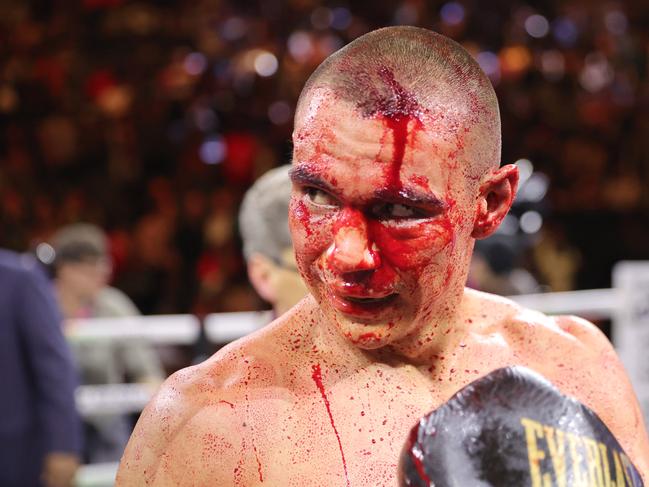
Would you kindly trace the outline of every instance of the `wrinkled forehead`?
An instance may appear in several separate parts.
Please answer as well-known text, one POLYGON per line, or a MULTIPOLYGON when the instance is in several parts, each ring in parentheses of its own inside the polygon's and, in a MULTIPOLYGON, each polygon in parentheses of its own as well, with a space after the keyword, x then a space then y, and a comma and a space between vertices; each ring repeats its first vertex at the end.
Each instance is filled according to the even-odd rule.
POLYGON ((397 97, 393 100, 378 99, 371 93, 359 93, 356 98, 350 97, 347 90, 343 91, 327 85, 320 85, 303 94, 296 112, 295 123, 294 140, 301 135, 303 129, 308 129, 315 123, 329 123, 345 118, 353 118, 380 122, 386 111, 407 110, 407 115, 417 118, 424 126, 425 132, 442 135, 450 135, 461 129, 469 129, 480 122, 476 117, 476 103, 467 103, 460 94, 454 94, 448 89, 439 89, 432 95, 428 93, 425 103, 419 101, 415 95, 407 95, 413 97, 404 102, 397 97), (412 105, 404 108, 408 104, 412 105))
POLYGON ((372 150, 381 145, 381 133, 384 127, 383 121, 373 118, 363 117, 360 111, 353 103, 339 99, 333 94, 318 91, 302 112, 296 115, 293 140, 296 155, 313 151, 327 152, 339 145, 346 145, 349 156, 358 156, 372 150))
POLYGON ((410 116, 388 117, 374 113, 367 113, 366 107, 340 97, 333 90, 322 88, 313 91, 311 99, 302 104, 296 116, 293 138, 294 144, 294 164, 318 165, 321 170, 327 169, 333 178, 339 179, 340 173, 346 171, 361 175, 366 180, 375 180, 385 173, 386 166, 399 162, 403 178, 427 178, 441 186, 453 179, 456 185, 464 186, 457 180, 467 178, 470 152, 465 149, 473 143, 470 139, 470 128, 465 107, 441 103, 427 107, 410 116), (403 132, 400 136, 395 129, 395 119, 401 127, 403 132), (395 157, 402 159, 395 162, 395 157))

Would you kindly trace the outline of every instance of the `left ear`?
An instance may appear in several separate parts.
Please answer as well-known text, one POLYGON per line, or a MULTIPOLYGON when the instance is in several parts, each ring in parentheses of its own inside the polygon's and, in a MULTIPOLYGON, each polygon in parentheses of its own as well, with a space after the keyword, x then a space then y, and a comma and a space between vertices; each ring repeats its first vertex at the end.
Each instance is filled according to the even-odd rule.
POLYGON ((519 177, 518 168, 514 165, 510 164, 502 167, 495 171, 481 184, 479 192, 477 211, 472 236, 477 239, 482 239, 487 237, 493 233, 498 227, 508 212, 513 202, 516 193, 519 177))

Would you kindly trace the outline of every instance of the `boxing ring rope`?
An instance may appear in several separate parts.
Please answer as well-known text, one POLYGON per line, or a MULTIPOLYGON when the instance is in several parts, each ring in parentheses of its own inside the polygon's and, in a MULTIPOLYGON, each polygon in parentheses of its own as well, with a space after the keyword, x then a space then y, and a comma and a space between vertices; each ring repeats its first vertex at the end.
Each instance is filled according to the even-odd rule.
POLYGON ((550 315, 576 315, 592 320, 612 318, 620 302, 620 291, 616 289, 594 289, 577 291, 545 293, 510 296, 512 300, 525 307, 543 312, 550 315))
MULTIPOLYGON (((200 323, 197 317, 190 315, 154 315, 116 318, 96 318, 73 320, 67 325, 66 334, 68 339, 75 342, 141 339, 153 344, 166 344, 187 345, 195 343, 200 333, 200 323)), ((526 307, 554 315, 559 314, 573 314, 593 319, 602 319, 611 318, 619 305, 619 291, 614 289, 593 289, 576 291, 534 294, 511 296, 510 299, 526 307)), ((271 313, 267 311, 259 312, 236 312, 212 314, 206 316, 204 320, 206 336, 212 343, 227 343, 253 332, 271 320, 271 313)))
MULTIPOLYGON (((145 340, 151 344, 186 345, 195 343, 200 333, 200 322, 194 315, 161 315, 120 318, 100 318, 75 320, 68 329, 68 339, 72 341, 119 341, 135 339, 145 340)), ((613 289, 590 290, 513 296, 510 298, 524 306, 550 314, 573 314, 592 319, 605 319, 611 317, 618 305, 618 292, 613 289)), ((78 409, 82 415, 130 413, 140 412, 151 396, 153 392, 148 386, 137 384, 81 385, 77 391, 76 398, 78 409)), ((213 343, 224 344, 246 335, 260 328, 271 320, 271 312, 237 312, 213 314, 206 316, 204 322, 206 338, 213 343)))
MULTIPOLYGON (((195 344, 201 333, 201 322, 194 315, 160 315, 122 318, 102 318, 75 320, 66 329, 67 339, 71 342, 96 342, 140 339, 152 344, 181 345, 195 344)), ((614 288, 520 295, 509 298, 525 307, 541 311, 550 315, 571 314, 593 320, 615 318, 623 305, 625 296, 621 288, 614 288)), ((85 417, 103 414, 127 414, 140 412, 153 395, 153 389, 145 384, 112 384, 108 385, 86 385, 78 387, 76 394, 77 409, 85 417)), ((203 319, 204 335, 211 343, 225 344, 255 331, 271 321, 271 311, 257 312, 241 312, 210 314, 203 319)), ((84 465, 78 471, 76 481, 78 487, 112 485, 117 467, 116 463, 84 465)))
POLYGON ((192 315, 155 315, 151 316, 140 316, 113 318, 98 318, 69 320, 66 324, 66 335, 69 341, 84 342, 90 341, 95 342, 115 340, 143 339, 152 344, 165 344, 188 345, 195 343, 200 331, 200 323, 197 317, 192 315))

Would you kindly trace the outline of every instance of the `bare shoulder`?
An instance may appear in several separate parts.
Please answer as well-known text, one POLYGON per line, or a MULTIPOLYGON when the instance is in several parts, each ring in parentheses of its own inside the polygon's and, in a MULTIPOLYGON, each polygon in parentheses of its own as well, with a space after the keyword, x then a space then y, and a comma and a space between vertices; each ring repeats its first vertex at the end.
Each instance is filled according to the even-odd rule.
POLYGON ((545 372, 548 377, 567 376, 583 379, 583 374, 591 374, 598 377, 623 378, 627 383, 626 374, 611 343, 601 330, 592 323, 580 317, 567 315, 549 316, 541 312, 524 307, 509 299, 480 292, 476 297, 479 304, 478 308, 485 318, 480 328, 481 333, 498 334, 522 363, 535 364, 545 372), (565 373, 572 370, 572 375, 565 373))
POLYGON ((615 353, 612 344, 600 329, 592 323, 582 318, 571 315, 561 315, 552 317, 553 321, 560 330, 575 338, 584 346, 589 348, 595 352, 615 353))
POLYGON ((168 463, 174 459, 174 452, 189 428, 196 429, 195 419, 206 409, 212 409, 221 415, 223 424, 227 425, 231 401, 226 388, 222 386, 228 381, 227 375, 221 375, 218 361, 212 361, 209 365, 203 364, 185 369, 175 373, 166 380, 144 410, 133 432, 121 461, 117 479, 117 485, 129 486, 134 485, 181 485, 173 481, 173 475, 168 463))
POLYGON ((470 292, 470 302, 473 315, 483 318, 473 332, 482 337, 496 336, 502 345, 503 365, 521 365, 529 367, 542 374, 564 393, 577 399, 597 413, 625 449, 641 472, 646 472, 649 455, 649 444, 640 409, 631 384, 623 367, 610 341, 595 325, 584 319, 574 316, 548 316, 540 312, 523 307, 508 299, 483 293, 470 292))
POLYGON ((549 316, 539 311, 527 308, 508 298, 491 294, 475 291, 467 290, 469 315, 478 316, 475 331, 483 333, 499 333, 514 347, 532 348, 534 346, 544 346, 546 341, 559 345, 586 350, 599 351, 603 349, 612 350, 611 344, 602 332, 593 324, 582 318, 574 316, 549 316))
POLYGON ((276 361, 282 345, 283 329, 291 324, 291 317, 285 317, 248 336, 230 343, 201 364, 181 370, 167 379, 144 410, 132 435, 121 462, 117 480, 118 486, 145 485, 193 485, 207 475, 218 484, 218 476, 227 474, 229 483, 241 460, 240 451, 244 450, 245 432, 244 403, 264 399, 267 390, 272 389, 274 398, 281 397, 285 371, 276 361))
POLYGON ((592 323, 580 317, 563 315, 549 318, 551 322, 550 329, 555 329, 555 336, 563 337, 564 342, 571 344, 569 348, 557 347, 557 353, 562 353, 568 366, 554 371, 553 380, 565 391, 595 411, 608 427, 630 457, 646 481, 649 474, 649 441, 643 417, 635 392, 628 376, 612 344, 600 329, 592 323))

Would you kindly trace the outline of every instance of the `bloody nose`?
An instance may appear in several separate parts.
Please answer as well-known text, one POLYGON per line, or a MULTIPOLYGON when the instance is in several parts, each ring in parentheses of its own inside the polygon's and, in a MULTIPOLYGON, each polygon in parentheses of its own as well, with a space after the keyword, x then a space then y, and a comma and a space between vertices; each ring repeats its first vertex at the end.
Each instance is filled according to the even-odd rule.
POLYGON ((334 270, 343 273, 372 270, 377 269, 381 264, 380 257, 375 247, 369 238, 367 223, 362 212, 349 208, 344 208, 333 225, 333 244, 328 248, 326 257, 328 265, 334 270))

